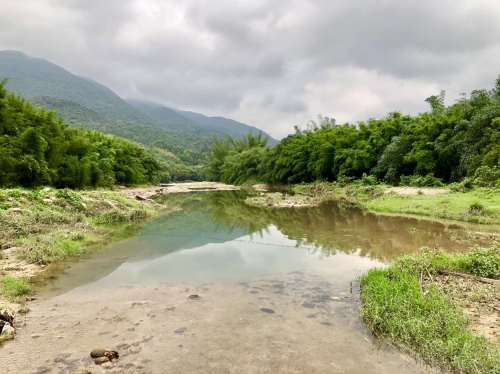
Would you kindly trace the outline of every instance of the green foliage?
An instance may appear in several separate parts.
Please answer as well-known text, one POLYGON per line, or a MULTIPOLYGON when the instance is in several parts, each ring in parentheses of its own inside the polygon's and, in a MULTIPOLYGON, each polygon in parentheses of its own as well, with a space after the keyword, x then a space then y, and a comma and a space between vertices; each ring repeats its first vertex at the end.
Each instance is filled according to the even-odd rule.
POLYGON ((484 224, 500 224, 500 191, 497 189, 476 188, 469 191, 453 192, 449 192, 430 195, 426 194, 422 195, 416 195, 404 196, 396 194, 383 194, 375 199, 362 200, 362 202, 368 209, 376 212, 396 214, 408 214, 450 220, 465 221, 484 224))
POLYGON ((26 280, 22 278, 18 278, 11 276, 3 276, 0 280, 0 289, 1 293, 11 300, 15 300, 20 297, 28 294, 31 292, 31 288, 29 284, 26 280))
POLYGON ((205 168, 205 173, 209 179, 216 180, 221 180, 230 183, 241 184, 248 180, 259 180, 263 172, 263 161, 267 154, 267 139, 261 134, 254 135, 250 133, 244 138, 237 140, 230 138, 218 141, 211 148, 205 168))
POLYGON ((468 212, 473 215, 481 215, 485 213, 485 209, 484 207, 480 202, 476 201, 472 203, 471 203, 469 207, 468 212))
MULTIPOLYGON (((458 182, 467 177, 474 178, 476 185, 495 187, 500 179, 500 97, 496 91, 476 90, 462 100, 448 107, 444 106, 444 92, 427 100, 431 106, 431 112, 413 116, 391 113, 382 119, 373 119, 355 124, 337 124, 334 119, 320 118, 319 123, 311 123, 306 130, 296 129, 296 133, 285 138, 273 148, 264 148, 252 153, 249 149, 238 149, 231 146, 231 141, 214 145, 207 159, 207 175, 213 179, 242 183, 244 178, 279 184, 310 182, 317 180, 340 181, 359 179, 365 174, 374 176, 379 180, 393 184, 404 183, 417 186, 439 186, 443 183, 458 182), (247 163, 252 170, 247 177, 241 170, 247 163), (246 153, 241 156, 234 153, 246 153)), ((263 145, 256 145, 256 149, 263 145)))
POLYGON ((500 167, 496 166, 492 167, 486 166, 488 165, 483 165, 476 170, 474 174, 474 179, 473 181, 474 185, 482 187, 495 187, 500 186, 500 167))
POLYGON ((443 185, 441 180, 429 174, 425 176, 416 175, 408 176, 400 176, 400 184, 405 186, 422 187, 442 187, 443 185))
POLYGON ((363 186, 373 186, 378 184, 378 181, 376 177, 372 175, 367 175, 365 172, 362 176, 361 181, 360 181, 363 186))
POLYGON ((152 103, 132 101, 125 101, 109 89, 91 80, 74 75, 61 67, 44 60, 30 57, 15 51, 0 51, 0 77, 10 77, 7 87, 37 105, 56 112, 58 116, 72 127, 95 130, 132 140, 151 147, 161 148, 175 154, 183 164, 193 165, 200 164, 204 159, 205 155, 215 138, 221 138, 228 135, 238 138, 245 136, 249 132, 258 133, 260 130, 239 122, 221 117, 208 117, 197 113, 180 111, 152 103))
MULTIPOLYGON (((3 82, 0 86, 0 166, 0 186, 13 186, 18 185, 29 187, 48 185, 59 187, 81 188, 89 186, 110 186, 116 183, 127 185, 158 182, 160 177, 160 166, 157 160, 141 146, 124 140, 99 133, 67 128, 53 113, 38 109, 22 99, 6 92, 3 82)), ((71 201, 71 197, 67 191, 62 193, 71 201)))
POLYGON ((500 251, 494 248, 488 249, 481 249, 479 248, 460 256, 456 263, 456 267, 466 272, 482 277, 500 279, 500 251))
POLYGON ((442 292, 431 286, 423 292, 419 279, 423 271, 444 267, 455 260, 451 257, 438 254, 428 253, 423 256, 415 257, 405 257, 388 268, 371 270, 362 280, 362 312, 364 321, 375 334, 387 338, 402 347, 416 351, 426 362, 461 373, 497 373, 500 366, 500 352, 497 347, 483 338, 473 335, 468 329, 467 319, 442 292))

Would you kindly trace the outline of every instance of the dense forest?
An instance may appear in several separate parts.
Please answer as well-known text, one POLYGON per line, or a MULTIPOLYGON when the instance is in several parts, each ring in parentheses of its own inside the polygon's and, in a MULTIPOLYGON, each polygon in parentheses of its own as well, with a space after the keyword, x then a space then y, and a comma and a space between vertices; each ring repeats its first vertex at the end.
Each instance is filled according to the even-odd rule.
POLYGON ((500 76, 493 90, 475 90, 469 96, 464 95, 455 103, 449 106, 444 105, 444 92, 426 99, 431 111, 413 116, 394 112, 381 119, 373 119, 355 124, 337 124, 334 119, 324 118, 310 124, 306 130, 296 129, 295 134, 286 137, 275 147, 267 147, 264 137, 250 135, 244 140, 227 139, 219 142, 211 148, 206 167, 207 176, 211 179, 234 183, 243 183, 249 181, 261 181, 273 183, 295 183, 319 180, 337 181, 353 180, 365 176, 392 184, 402 183, 421 175, 429 183, 435 183, 460 181, 479 172, 487 175, 490 180, 500 180, 500 76))
POLYGON ((154 156, 143 147, 129 141, 106 135, 98 132, 69 128, 52 112, 37 108, 23 99, 6 91, 5 82, 1 82, 0 90, 0 186, 14 186, 19 185, 29 187, 44 185, 75 188, 105 186, 116 184, 133 184, 157 182, 161 178, 162 169, 160 164, 154 156))

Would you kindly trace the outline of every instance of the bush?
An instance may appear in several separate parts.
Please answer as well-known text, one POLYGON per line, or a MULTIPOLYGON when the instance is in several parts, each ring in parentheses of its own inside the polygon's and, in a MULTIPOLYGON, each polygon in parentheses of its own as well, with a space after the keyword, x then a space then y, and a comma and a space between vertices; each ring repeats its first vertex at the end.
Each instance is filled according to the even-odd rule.
POLYGON ((481 277, 500 279, 500 250, 491 248, 493 249, 476 249, 461 256, 457 262, 457 266, 464 271, 481 277))
POLYGON ((468 213, 472 215, 481 215, 485 214, 485 207, 479 202, 473 202, 475 203, 471 203, 468 210, 468 213))
POLYGON ((377 185, 378 183, 378 181, 376 177, 372 175, 368 175, 365 173, 363 173, 361 180, 361 184, 365 186, 370 186, 377 185))
POLYGON ((469 177, 465 177, 461 182, 456 182, 449 184, 449 187, 452 191, 457 192, 466 192, 470 190, 474 187, 474 183, 473 179, 469 177))
POLYGON ((82 199, 81 195, 76 192, 69 189, 62 189, 57 191, 56 196, 58 198, 63 200, 72 206, 77 209, 82 210, 84 209, 83 199, 82 199))
POLYGON ((405 186, 420 187, 441 187, 444 185, 441 179, 437 178, 430 174, 424 176, 417 175, 405 176, 400 176, 400 184, 405 186))
POLYGON ((495 167, 481 166, 475 171, 473 180, 475 185, 481 187, 500 187, 500 167, 495 167))

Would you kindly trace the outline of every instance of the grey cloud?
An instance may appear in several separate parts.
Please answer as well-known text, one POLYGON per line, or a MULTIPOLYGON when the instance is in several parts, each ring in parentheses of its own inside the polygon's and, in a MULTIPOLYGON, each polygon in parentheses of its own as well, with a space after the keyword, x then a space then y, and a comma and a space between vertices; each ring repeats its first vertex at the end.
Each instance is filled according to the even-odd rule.
POLYGON ((500 10, 496 0, 401 1, 397 0, 251 0, 245 1, 223 0, 108 0, 4 0, 2 6, 3 19, 0 25, 0 48, 19 49, 62 65, 75 73, 92 78, 109 86, 122 96, 151 99, 182 108, 235 117, 261 127, 278 136, 286 135, 298 121, 305 122, 320 113, 344 120, 357 120, 395 110, 417 112, 425 107, 424 98, 440 89, 448 90, 450 95, 492 83, 499 71, 496 63, 500 57, 500 10))

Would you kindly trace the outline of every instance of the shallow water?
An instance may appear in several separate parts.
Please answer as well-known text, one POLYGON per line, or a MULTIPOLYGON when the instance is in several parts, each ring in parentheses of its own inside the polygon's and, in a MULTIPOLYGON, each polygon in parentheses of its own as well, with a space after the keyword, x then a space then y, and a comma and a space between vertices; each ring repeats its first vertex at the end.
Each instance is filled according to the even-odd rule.
POLYGON ((360 275, 400 254, 414 252, 425 246, 459 251, 473 244, 461 227, 413 219, 378 216, 332 203, 316 208, 273 210, 249 207, 243 203, 244 194, 232 192, 211 192, 168 197, 183 206, 182 210, 148 223, 135 237, 115 244, 83 261, 73 264, 59 277, 45 286, 18 330, 17 338, 0 349, 0 360, 7 373, 65 373, 78 368, 87 368, 93 372, 146 373, 355 373, 425 372, 425 368, 392 348, 375 343, 359 320, 358 279, 360 275), (105 368, 95 366, 87 355, 91 349, 101 346, 118 349, 121 359, 105 368), (199 300, 188 299, 191 294, 201 295, 199 300))

